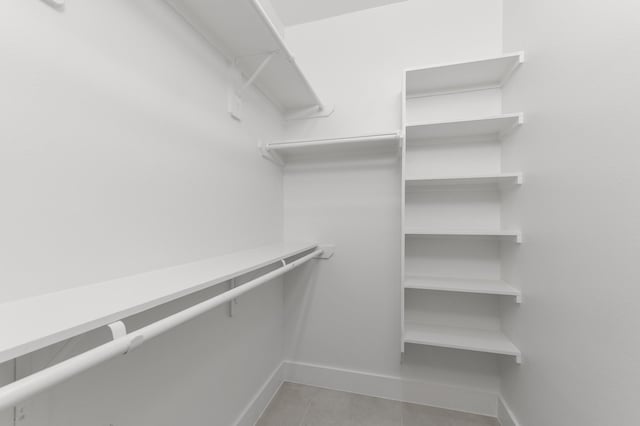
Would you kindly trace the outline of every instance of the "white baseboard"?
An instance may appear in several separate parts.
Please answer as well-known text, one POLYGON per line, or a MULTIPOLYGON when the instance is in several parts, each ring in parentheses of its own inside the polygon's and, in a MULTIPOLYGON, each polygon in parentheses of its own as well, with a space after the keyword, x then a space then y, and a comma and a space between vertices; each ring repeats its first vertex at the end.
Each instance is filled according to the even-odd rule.
POLYGON ((498 411, 497 416, 498 420, 502 426, 520 426, 519 422, 516 419, 511 410, 507 404, 501 396, 498 401, 498 411))
POLYGON ((257 421, 271 401, 274 396, 278 391, 284 380, 284 363, 281 363, 272 373, 238 417, 234 425, 237 426, 254 426, 257 421))
POLYGON ((326 366, 287 361, 283 362, 283 379, 286 381, 354 393, 400 401, 407 402, 496 417, 499 397, 496 393, 435 383, 405 379, 400 377, 374 374, 366 372, 336 368, 326 366))
POLYGON ((432 406, 476 414, 497 417, 502 426, 520 426, 503 398, 494 393, 473 389, 428 382, 412 380, 394 376, 382 375, 359 371, 312 364, 284 361, 273 372, 247 405, 234 424, 236 426, 254 426, 261 415, 281 386, 285 381, 400 401, 432 406))

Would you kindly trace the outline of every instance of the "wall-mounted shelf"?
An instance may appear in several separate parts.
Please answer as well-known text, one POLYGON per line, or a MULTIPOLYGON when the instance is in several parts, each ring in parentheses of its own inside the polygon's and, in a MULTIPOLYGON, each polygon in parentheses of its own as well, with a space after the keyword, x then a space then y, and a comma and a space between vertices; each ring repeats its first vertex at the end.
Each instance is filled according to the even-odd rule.
POLYGON ((498 88, 503 86, 513 72, 524 60, 524 54, 521 52, 466 62, 443 64, 406 70, 406 89, 407 97, 430 96, 461 92, 465 91, 498 88))
POLYGON ((103 326, 190 294, 228 281, 233 278, 311 250, 318 246, 305 243, 281 243, 243 251, 200 261, 52 293, 7 303, 0 305, 0 363, 103 326), (34 318, 43 319, 37 322, 34 318))
POLYGON ((406 129, 406 133, 407 141, 419 140, 438 139, 478 136, 488 136, 499 138, 503 136, 516 127, 522 124, 524 120, 523 113, 513 113, 511 114, 503 114, 498 116, 484 117, 472 119, 441 122, 419 123, 407 124, 406 129))
POLYGON ((428 177, 407 177, 405 180, 407 188, 438 185, 461 184, 489 184, 512 185, 521 185, 523 181, 522 173, 501 173, 497 174, 477 175, 440 176, 428 177))
POLYGON ((276 53, 258 75, 254 83, 271 101, 287 114, 306 109, 317 110, 323 108, 323 104, 298 65, 275 26, 258 0, 210 0, 206 1, 194 0, 166 0, 183 18, 221 52, 247 77, 251 76, 271 53, 276 53))
POLYGON ((458 236, 471 237, 475 236, 482 237, 513 237, 517 243, 521 243, 522 241, 521 233, 517 231, 495 230, 460 229, 454 229, 444 230, 421 228, 405 228, 405 235, 410 236, 458 236))
POLYGON ((504 334, 499 331, 486 330, 452 327, 420 324, 408 322, 405 324, 404 339, 405 343, 424 345, 481 352, 504 355, 508 355, 516 357, 516 362, 521 364, 521 352, 504 334))
POLYGON ((366 153, 377 154, 398 154, 402 137, 400 131, 390 133, 362 135, 338 138, 292 140, 260 144, 259 149, 264 157, 281 165, 287 160, 297 156, 306 158, 313 157, 341 156, 355 153, 360 154, 366 153))
POLYGON ((471 279, 440 277, 406 276, 404 283, 404 289, 412 289, 449 292, 454 292, 508 296, 512 296, 516 298, 516 303, 521 303, 521 291, 503 281, 497 280, 471 279))

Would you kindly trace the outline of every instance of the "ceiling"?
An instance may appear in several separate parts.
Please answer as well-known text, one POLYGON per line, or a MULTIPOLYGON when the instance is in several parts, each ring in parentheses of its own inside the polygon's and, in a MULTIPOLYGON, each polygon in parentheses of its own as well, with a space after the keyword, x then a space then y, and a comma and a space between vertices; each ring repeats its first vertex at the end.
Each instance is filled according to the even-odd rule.
POLYGON ((270 0, 285 26, 290 26, 318 20, 334 16, 389 4, 401 2, 406 0, 270 0))

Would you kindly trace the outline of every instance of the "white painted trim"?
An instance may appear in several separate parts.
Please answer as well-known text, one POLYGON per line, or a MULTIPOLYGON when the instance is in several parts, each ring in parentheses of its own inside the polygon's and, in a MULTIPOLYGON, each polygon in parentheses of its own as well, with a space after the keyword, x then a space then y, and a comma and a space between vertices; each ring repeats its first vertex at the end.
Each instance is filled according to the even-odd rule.
POLYGON ((498 406, 497 417, 499 422, 501 426, 520 426, 520 423, 516 419, 512 411, 502 396, 500 396, 498 400, 498 406))
POLYGON ((283 382, 284 372, 284 363, 281 363, 273 372, 247 405, 234 423, 235 426, 254 426, 264 411, 268 406, 273 398, 280 388, 283 382))
POLYGON ((234 423, 234 426, 254 426, 284 382, 290 382, 400 401, 432 406, 475 414, 497 417, 502 426, 520 426, 513 413, 503 398, 495 393, 474 389, 406 379, 400 377, 298 362, 285 361, 276 368, 247 405, 234 423))
POLYGON ((469 388, 457 387, 436 383, 406 379, 396 376, 383 375, 360 371, 344 369, 312 364, 285 361, 283 365, 284 381, 372 396, 393 400, 432 406, 470 413, 496 417, 499 396, 495 393, 469 388))

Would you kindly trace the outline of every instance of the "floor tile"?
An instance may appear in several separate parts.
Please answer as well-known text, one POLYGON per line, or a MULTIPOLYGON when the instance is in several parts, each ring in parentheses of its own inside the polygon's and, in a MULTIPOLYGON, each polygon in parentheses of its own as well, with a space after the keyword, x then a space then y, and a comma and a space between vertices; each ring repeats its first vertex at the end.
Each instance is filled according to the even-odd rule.
POLYGON ((383 399, 349 393, 330 390, 321 390, 314 396, 301 426, 401 426, 401 413, 402 407, 400 403, 383 399))
POLYGON ((403 403, 379 398, 291 383, 286 382, 280 389, 255 426, 500 426, 495 418, 470 414, 415 404, 403 403))
POLYGON ((276 394, 269 405, 255 426, 300 426, 309 405, 315 393, 319 390, 318 388, 285 382, 276 394))
POLYGON ((415 404, 404 403, 402 411, 402 426, 499 426, 497 419, 490 417, 471 414, 415 404))

